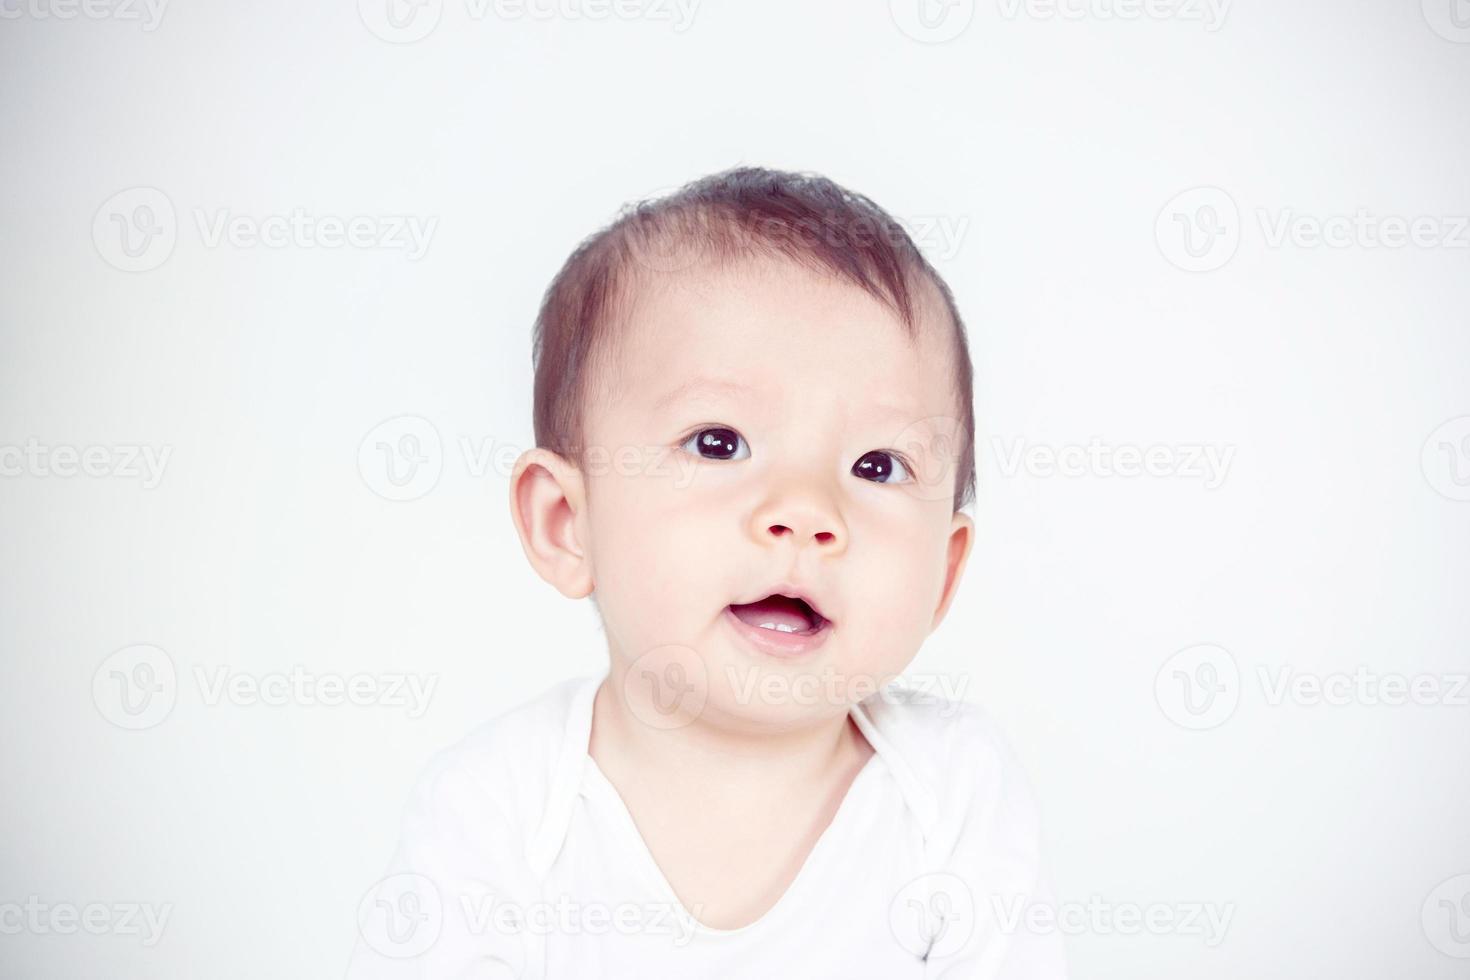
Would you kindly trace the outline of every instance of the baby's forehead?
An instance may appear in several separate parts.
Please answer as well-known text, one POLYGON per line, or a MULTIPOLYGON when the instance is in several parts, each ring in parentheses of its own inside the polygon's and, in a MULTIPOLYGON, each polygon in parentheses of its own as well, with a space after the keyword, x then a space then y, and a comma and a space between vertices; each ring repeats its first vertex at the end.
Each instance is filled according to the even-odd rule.
POLYGON ((637 277, 630 287, 617 333, 625 351, 631 358, 683 352, 704 360, 712 349, 750 349, 756 342, 766 342, 765 354, 785 352, 788 357, 806 348, 860 349, 892 356, 934 356, 951 348, 952 334, 943 311, 931 303, 915 302, 919 311, 910 326, 893 303, 826 270, 805 268, 793 260, 780 257, 745 260, 738 263, 701 262, 672 273, 637 277))
POLYGON ((685 377, 698 376, 742 382, 754 390, 800 385, 848 385, 880 386, 896 393, 939 389, 949 396, 952 385, 953 329, 946 314, 932 303, 914 302, 918 313, 911 327, 893 306, 855 284, 783 258, 735 263, 698 263, 671 273, 640 277, 623 303, 623 314, 602 360, 610 384, 626 393, 673 388, 685 377))

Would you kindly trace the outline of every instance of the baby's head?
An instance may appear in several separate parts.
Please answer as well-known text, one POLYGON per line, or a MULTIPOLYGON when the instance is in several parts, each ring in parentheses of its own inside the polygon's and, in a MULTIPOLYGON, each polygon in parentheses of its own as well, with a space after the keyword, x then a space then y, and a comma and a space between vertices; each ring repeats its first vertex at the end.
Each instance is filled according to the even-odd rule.
POLYGON ((745 167, 701 179, 666 197, 635 206, 577 248, 547 291, 534 332, 536 447, 521 456, 511 480, 511 510, 526 553, 539 574, 570 598, 593 595, 606 632, 614 679, 631 686, 644 677, 665 678, 687 693, 681 709, 725 727, 775 731, 834 717, 902 671, 949 608, 973 540, 973 523, 960 509, 974 493, 972 370, 963 328, 949 290, 900 226, 877 205, 820 177, 745 167))

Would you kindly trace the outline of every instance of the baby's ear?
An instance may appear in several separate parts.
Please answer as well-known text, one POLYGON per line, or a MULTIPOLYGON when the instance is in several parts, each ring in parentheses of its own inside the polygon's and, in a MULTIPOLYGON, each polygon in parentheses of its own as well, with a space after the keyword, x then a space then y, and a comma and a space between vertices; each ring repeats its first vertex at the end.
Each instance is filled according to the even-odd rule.
POLYGON ((974 539, 975 532, 973 520, 963 512, 955 510, 946 547, 946 564, 944 586, 930 629, 935 630, 944 618, 957 591, 974 539))
POLYGON ((583 598, 594 588, 590 559, 585 546, 585 485, 581 471, 559 454, 539 447, 525 451, 517 461, 510 480, 510 500, 511 514, 527 558, 540 576, 569 598, 583 598))

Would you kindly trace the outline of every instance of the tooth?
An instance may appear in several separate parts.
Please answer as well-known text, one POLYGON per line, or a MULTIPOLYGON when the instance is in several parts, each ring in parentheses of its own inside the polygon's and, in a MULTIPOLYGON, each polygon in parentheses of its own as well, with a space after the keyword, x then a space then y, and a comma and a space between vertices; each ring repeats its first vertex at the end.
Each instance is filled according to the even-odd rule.
POLYGON ((790 633, 796 632, 795 628, 788 625, 769 622, 760 624, 760 628, 790 633))

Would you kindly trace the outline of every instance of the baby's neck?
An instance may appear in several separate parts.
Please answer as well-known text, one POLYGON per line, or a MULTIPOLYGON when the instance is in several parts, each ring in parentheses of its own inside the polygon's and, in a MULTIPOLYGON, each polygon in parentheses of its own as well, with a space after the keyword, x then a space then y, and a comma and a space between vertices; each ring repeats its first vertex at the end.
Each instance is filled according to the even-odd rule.
POLYGON ((735 724, 720 724, 709 711, 677 727, 659 728, 642 721, 621 695, 623 680, 615 666, 599 687, 594 698, 588 753, 616 786, 621 778, 648 779, 651 774, 665 774, 687 789, 723 796, 732 790, 748 798, 808 790, 840 780, 862 768, 874 751, 849 713, 823 719, 805 727, 777 732, 752 731, 735 724))

